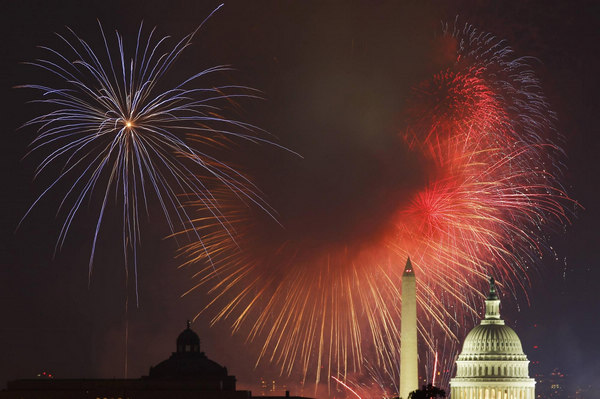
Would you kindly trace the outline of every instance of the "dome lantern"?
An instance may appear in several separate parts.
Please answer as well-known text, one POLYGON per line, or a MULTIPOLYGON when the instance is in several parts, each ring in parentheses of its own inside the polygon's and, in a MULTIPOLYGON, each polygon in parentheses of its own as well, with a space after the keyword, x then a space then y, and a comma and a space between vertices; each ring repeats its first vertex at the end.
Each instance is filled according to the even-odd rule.
POLYGON ((482 322, 482 324, 499 324, 503 325, 504 321, 500 317, 500 301, 496 291, 494 278, 490 276, 490 291, 485 301, 486 310, 485 314, 485 318, 482 322))

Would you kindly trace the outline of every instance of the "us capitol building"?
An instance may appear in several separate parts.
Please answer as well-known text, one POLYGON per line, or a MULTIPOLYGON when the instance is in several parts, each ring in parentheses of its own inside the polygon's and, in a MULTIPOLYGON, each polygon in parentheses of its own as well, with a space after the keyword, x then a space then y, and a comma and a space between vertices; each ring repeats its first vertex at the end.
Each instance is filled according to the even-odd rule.
POLYGON ((450 382, 452 399, 535 399, 535 379, 529 378, 528 369, 529 361, 523 351, 520 339, 512 328, 506 326, 500 315, 500 301, 497 295, 493 277, 490 281, 490 291, 485 301, 485 318, 467 336, 464 342, 463 348, 456 362, 457 366, 457 374, 450 382))

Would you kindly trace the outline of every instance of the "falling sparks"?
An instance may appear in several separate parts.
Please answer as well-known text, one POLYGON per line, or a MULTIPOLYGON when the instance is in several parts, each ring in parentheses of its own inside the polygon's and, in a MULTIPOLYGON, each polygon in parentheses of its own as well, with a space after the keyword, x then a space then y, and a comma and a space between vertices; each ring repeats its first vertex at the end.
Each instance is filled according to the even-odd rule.
MULTIPOLYGON (((167 75, 205 21, 218 9, 219 5, 195 31, 170 46, 168 37, 157 37, 154 29, 145 37, 141 23, 133 48, 127 48, 123 36, 115 31, 116 47, 112 45, 99 22, 103 46, 97 52, 93 46, 69 29, 69 35, 56 34, 67 51, 62 52, 49 47, 41 46, 46 56, 28 64, 50 74, 50 85, 32 84, 20 86, 41 93, 41 98, 35 101, 51 108, 49 112, 32 119, 25 126, 36 126, 38 130, 30 152, 44 154, 35 174, 54 174, 54 179, 35 201, 25 216, 47 194, 66 186, 58 211, 66 214, 56 245, 57 250, 61 248, 76 217, 86 202, 97 197, 101 199, 94 228, 89 263, 89 273, 91 278, 94 257, 102 224, 111 204, 111 198, 122 206, 122 244, 127 274, 132 259, 137 292, 137 246, 141 239, 140 214, 146 213, 150 218, 149 204, 153 201, 159 205, 170 230, 174 232, 189 224, 191 219, 183 205, 185 193, 202 205, 228 234, 229 227, 212 192, 214 186, 225 187, 228 191, 270 213, 270 209, 259 196, 253 184, 235 168, 221 161, 208 151, 213 147, 223 147, 236 140, 267 142, 261 130, 252 125, 221 116, 220 106, 239 98, 256 98, 256 91, 243 86, 216 85, 212 77, 221 72, 230 70, 229 66, 215 66, 196 73, 174 85, 162 88, 167 75)), ((189 235, 201 246, 204 240, 199 228, 188 230, 189 235)))
POLYGON ((339 379, 333 376, 331 378, 333 379, 344 387, 350 392, 357 397, 357 398, 362 399, 360 395, 345 383, 339 379))
MULTIPOLYGON (((433 379, 438 367, 436 336, 455 343, 447 346, 456 349, 457 333, 465 321, 476 316, 476 299, 489 274, 497 277, 509 293, 522 295, 529 282, 528 269, 548 250, 543 234, 569 221, 565 206, 571 202, 560 183, 561 176, 559 136, 553 125, 555 118, 544 97, 536 77, 525 58, 515 58, 511 49, 494 37, 466 25, 461 29, 446 29, 443 39, 455 46, 454 56, 440 72, 416 86, 407 113, 408 128, 399 134, 409 148, 427 164, 426 181, 412 194, 410 203, 398 203, 375 235, 335 245, 313 237, 289 238, 283 233, 263 238, 252 230, 252 217, 236 213, 235 241, 217 232, 210 247, 213 263, 199 270, 194 290, 205 286, 212 299, 200 312, 214 311, 213 323, 229 319, 233 332, 247 331, 248 341, 261 340, 260 359, 280 364, 282 373, 290 374, 297 368, 305 378, 311 374, 317 384, 339 375, 364 372, 366 363, 397 379, 400 344, 400 282, 405 259, 410 254, 417 280, 418 328, 423 349, 436 354, 433 379)), ((206 261, 205 243, 187 245, 181 252, 186 265, 206 261)), ((445 350, 439 363, 443 371, 453 354, 445 350)), ((348 215, 348 218, 368 218, 369 209, 362 215, 348 215)), ((200 222, 211 216, 201 211, 200 222)), ((190 209, 202 205, 193 201, 190 209)))

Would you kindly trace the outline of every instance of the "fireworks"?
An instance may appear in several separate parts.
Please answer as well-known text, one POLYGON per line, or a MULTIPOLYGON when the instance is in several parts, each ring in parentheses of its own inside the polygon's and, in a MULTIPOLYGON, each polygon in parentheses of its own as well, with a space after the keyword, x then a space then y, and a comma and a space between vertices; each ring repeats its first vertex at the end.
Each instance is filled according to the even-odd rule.
MULTIPOLYGON (((290 374, 297 368, 305 378, 310 375, 316 382, 347 379, 351 374, 363 372, 367 365, 393 381, 397 381, 399 344, 400 277, 406 257, 410 255, 418 279, 417 298, 422 348, 432 354, 441 349, 441 359, 430 362, 445 372, 452 369, 452 353, 456 348, 456 334, 464 320, 475 315, 473 300, 488 275, 498 276, 507 290, 519 295, 528 283, 528 270, 545 251, 544 232, 568 221, 565 209, 570 200, 561 188, 559 162, 562 156, 552 114, 527 59, 514 57, 511 49, 495 38, 466 24, 463 29, 445 30, 443 40, 455 49, 451 60, 431 78, 416 86, 407 114, 408 128, 402 131, 401 138, 427 165, 426 182, 413 193, 410 204, 398 203, 375 233, 349 242, 322 242, 318 235, 297 237, 253 231, 250 215, 238 214, 235 240, 221 234, 215 241, 213 264, 197 272, 197 287, 207 287, 212 299, 202 311, 215 310, 213 321, 230 320, 234 333, 246 328, 249 341, 260 340, 262 347, 260 358, 280 364, 282 373, 290 374)), ((203 243, 188 245, 182 252, 187 265, 207 258, 203 243)), ((438 378, 442 385, 449 380, 446 374, 438 378)))
MULTIPOLYGON (((32 209, 47 193, 69 184, 58 208, 65 213, 64 222, 57 241, 57 250, 63 245, 72 224, 86 201, 98 195, 101 199, 94 230, 89 266, 90 276, 99 233, 112 196, 122 207, 122 241, 126 267, 131 257, 137 281, 137 246, 140 240, 140 214, 149 213, 149 205, 153 200, 159 205, 172 233, 187 225, 190 219, 180 194, 187 193, 207 210, 223 230, 228 231, 230 227, 220 211, 220 205, 212 193, 214 187, 221 187, 269 212, 250 181, 234 168, 216 158, 209 150, 239 140, 266 142, 260 130, 249 124, 226 118, 219 113, 222 105, 239 97, 256 98, 256 91, 245 87, 232 85, 215 86, 211 78, 218 72, 229 70, 228 66, 217 66, 209 68, 170 85, 170 71, 184 50, 191 45, 191 40, 204 21, 195 31, 170 46, 168 37, 156 37, 155 28, 146 36, 141 23, 134 46, 127 48, 125 39, 115 31, 116 47, 112 47, 110 39, 99 24, 103 46, 100 51, 70 30, 68 36, 57 34, 66 50, 62 52, 48 47, 41 47, 47 56, 29 64, 50 73, 51 85, 29 84, 21 87, 38 91, 42 97, 37 101, 51 108, 50 112, 35 118, 26 124, 38 126, 38 134, 33 142, 31 152, 44 154, 36 173, 56 173, 55 179, 34 202, 32 209)), ((189 232, 201 246, 204 239, 198 229, 189 232)))
POLYGON ((332 377, 334 380, 345 388, 355 396, 360 399, 361 399, 361 396, 349 386, 342 381, 335 377, 332 377))

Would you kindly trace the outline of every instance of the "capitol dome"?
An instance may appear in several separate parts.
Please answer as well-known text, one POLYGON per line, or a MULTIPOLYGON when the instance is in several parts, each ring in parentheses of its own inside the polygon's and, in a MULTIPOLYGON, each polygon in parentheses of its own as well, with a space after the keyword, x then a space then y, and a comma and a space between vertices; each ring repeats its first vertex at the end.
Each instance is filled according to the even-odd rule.
POLYGON ((463 350, 460 356, 465 360, 470 359, 474 360, 483 356, 501 358, 514 358, 525 357, 520 340, 514 330, 506 325, 492 324, 483 324, 476 327, 468 334, 463 345, 463 350))
POLYGON ((523 351, 520 339, 514 330, 505 324, 504 320, 500 319, 500 301, 497 295, 493 278, 490 281, 490 292, 485 302, 486 306, 485 317, 478 326, 471 330, 465 339, 462 350, 456 362, 457 368, 456 377, 450 381, 452 399, 534 399, 535 379, 529 378, 528 371, 529 360, 523 351))

